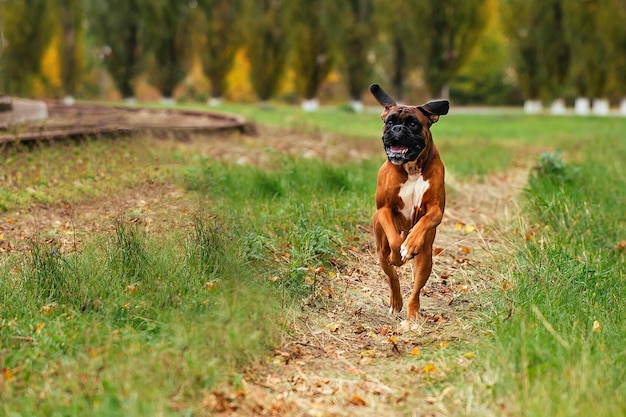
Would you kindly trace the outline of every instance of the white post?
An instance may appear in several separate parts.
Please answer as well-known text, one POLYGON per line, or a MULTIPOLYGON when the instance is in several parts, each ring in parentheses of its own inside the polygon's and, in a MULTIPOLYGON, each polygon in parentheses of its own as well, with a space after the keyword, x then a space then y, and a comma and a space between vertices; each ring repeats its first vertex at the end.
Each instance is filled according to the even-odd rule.
POLYGON ((301 105, 302 109, 307 112, 313 112, 319 110, 319 101, 316 97, 311 99, 304 99, 301 105))
POLYGON ((524 109, 525 113, 530 114, 537 114, 542 112, 543 108, 543 106, 541 100, 526 99, 524 103, 524 109))
POLYGON ((207 104, 211 107, 217 107, 221 105, 222 103, 222 99, 219 97, 211 97, 207 100, 207 104))
POLYGON ((550 109, 550 113, 556 115, 561 115, 566 114, 566 110, 565 101, 563 98, 559 98, 554 100, 551 104, 550 109))
POLYGON ((364 111, 364 105, 362 101, 360 100, 351 100, 350 102, 350 106, 354 111, 359 113, 364 111))
POLYGON ((597 98, 593 100, 592 105, 592 112, 594 115, 605 116, 609 115, 610 106, 609 104, 609 100, 605 98, 597 98))
POLYGON ((575 114, 580 115, 588 115, 590 112, 590 104, 589 99, 588 99, 584 97, 578 97, 575 101, 575 114))

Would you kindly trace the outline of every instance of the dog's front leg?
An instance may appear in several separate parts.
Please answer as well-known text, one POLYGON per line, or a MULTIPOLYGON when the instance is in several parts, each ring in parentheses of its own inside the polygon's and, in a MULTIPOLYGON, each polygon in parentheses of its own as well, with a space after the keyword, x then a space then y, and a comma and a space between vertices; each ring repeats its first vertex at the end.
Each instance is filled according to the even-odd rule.
POLYGON ((401 249, 404 239, 404 233, 400 234, 395 226, 392 215, 392 210, 386 206, 378 209, 376 215, 377 221, 379 224, 389 243, 390 251, 388 260, 389 264, 396 266, 400 266, 404 264, 401 254, 401 249))
POLYGON ((410 231, 400 248, 400 253, 403 262, 405 262, 421 252, 425 245, 426 235, 440 224, 443 216, 443 210, 437 205, 431 205, 425 215, 421 217, 415 226, 410 231))

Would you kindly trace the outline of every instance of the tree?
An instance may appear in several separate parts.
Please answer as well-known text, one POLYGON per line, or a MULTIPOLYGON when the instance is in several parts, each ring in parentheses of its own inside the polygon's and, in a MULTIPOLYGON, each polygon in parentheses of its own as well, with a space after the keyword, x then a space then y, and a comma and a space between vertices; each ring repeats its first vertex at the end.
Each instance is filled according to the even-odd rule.
POLYGON ((254 90, 260 100, 267 101, 276 93, 280 79, 284 70, 287 51, 285 33, 283 27, 283 12, 281 0, 245 0, 244 9, 246 11, 244 28, 246 28, 245 37, 247 54, 251 68, 251 83, 254 90))
POLYGON ((242 38, 240 26, 241 0, 198 0, 198 8, 203 12, 204 18, 201 22, 202 31, 204 38, 202 46, 201 55, 204 73, 211 82, 211 99, 220 99, 227 88, 226 78, 232 66, 235 55, 242 42, 242 38))
POLYGON ((123 98, 130 99, 135 97, 134 84, 136 78, 142 70, 142 63, 143 51, 141 41, 142 15, 142 6, 143 0, 86 0, 86 8, 90 29, 99 44, 100 56, 113 81, 123 98))
POLYGON ((33 81, 41 74, 41 63, 44 52, 48 46, 54 30, 54 24, 50 12, 50 5, 48 0, 15 0, 0 3, 0 15, 3 26, 2 53, 3 91, 12 94, 28 95, 32 94, 33 81))
MULTIPOLYGON (((607 91, 610 70, 611 48, 612 39, 610 31, 611 21, 615 21, 616 8, 612 7, 612 3, 601 0, 582 0, 578 1, 564 1, 565 23, 565 34, 572 51, 571 79, 580 97, 599 98, 604 98, 607 91)), ((619 23, 623 25, 623 21, 619 23)))
POLYGON ((621 99, 620 108, 620 113, 626 116, 626 54, 623 53, 626 51, 626 26, 622 23, 626 21, 626 3, 620 0, 610 0, 614 13, 612 19, 605 23, 610 24, 609 35, 612 41, 611 57, 609 61, 611 65, 611 70, 610 87, 615 93, 617 97, 621 99))
POLYGON ((495 105, 510 104, 511 100, 516 99, 518 94, 518 87, 511 78, 506 76, 509 68, 510 53, 507 39, 502 32, 500 22, 496 15, 490 23, 477 47, 476 51, 468 61, 459 71, 450 84, 450 93, 456 104, 465 105, 470 104, 482 104, 495 105))
POLYGON ((533 100, 558 98, 562 93, 568 72, 570 60, 570 47, 566 41, 564 33, 565 20, 563 9, 564 0, 503 0, 502 5, 502 20, 504 29, 512 46, 514 63, 521 91, 527 99, 533 100))
POLYGON ((376 27, 373 20, 374 8, 373 0, 350 0, 339 2, 340 10, 342 34, 339 38, 339 48, 344 60, 346 82, 350 99, 358 109, 361 102, 361 96, 371 83, 372 65, 369 58, 376 35, 376 27))
POLYGON ((378 40, 379 45, 377 62, 381 67, 381 73, 390 74, 388 82, 392 85, 390 89, 392 96, 401 102, 405 95, 405 84, 411 70, 417 66, 417 58, 418 52, 414 50, 419 43, 418 26, 414 23, 417 19, 416 2, 402 1, 374 0, 374 19, 376 27, 380 28, 378 40))
POLYGON ((62 86, 65 94, 69 96, 75 96, 81 74, 81 62, 80 58, 83 53, 82 47, 82 39, 84 11, 82 5, 82 0, 58 0, 57 4, 59 15, 61 34, 60 57, 60 67, 62 86))
POLYGON ((421 32, 417 40, 414 49, 419 45, 418 57, 420 58, 424 79, 429 90, 433 96, 448 97, 447 85, 457 72, 467 60, 487 24, 490 11, 490 0, 478 0, 474 1, 460 0, 442 0, 437 2, 429 1, 423 1, 416 4, 415 8, 418 14, 414 23, 421 32))
POLYGON ((149 55, 150 63, 147 67, 150 81, 159 91, 165 100, 173 99, 174 89, 185 77, 191 64, 192 49, 191 34, 192 25, 191 20, 191 7, 194 3, 189 4, 185 1, 177 0, 161 0, 159 1, 149 1, 145 3, 144 47, 149 55))
POLYGON ((288 28, 289 49, 291 53, 291 61, 296 77, 296 88, 299 95, 305 99, 303 106, 314 111, 317 107, 316 100, 320 86, 327 76, 332 68, 334 61, 332 48, 333 44, 331 40, 333 29, 337 27, 333 19, 338 17, 336 7, 337 3, 332 0, 309 0, 305 2, 298 0, 285 0, 284 4, 290 24, 288 28))

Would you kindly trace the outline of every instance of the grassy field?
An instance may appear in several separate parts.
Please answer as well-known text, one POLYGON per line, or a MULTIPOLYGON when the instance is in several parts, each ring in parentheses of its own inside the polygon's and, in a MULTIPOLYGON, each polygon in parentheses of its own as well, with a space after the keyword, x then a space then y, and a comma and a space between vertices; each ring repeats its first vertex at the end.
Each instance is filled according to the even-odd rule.
MULTIPOLYGON (((331 162, 251 145, 249 152, 265 154, 264 163, 241 166, 234 158, 203 157, 203 146, 139 137, 4 149, 0 166, 0 242, 25 211, 39 206, 71 208, 80 204, 95 205, 139 187, 167 186, 181 191, 189 210, 165 210, 158 227, 151 226, 145 209, 122 210, 107 221, 109 227, 82 237, 77 251, 58 247, 59 236, 44 231, 27 240, 28 252, 0 253, 0 415, 199 415, 198 405, 220 383, 238 386, 245 366, 269 355, 274 346, 289 337, 291 324, 305 299, 323 294, 329 272, 345 263, 342 248, 367 241, 376 173, 382 157, 377 152, 356 161, 339 149, 331 162)), ((445 383, 474 391, 466 414, 551 415, 624 415, 626 401, 625 370, 624 249, 619 243, 626 238, 624 175, 626 120, 611 118, 528 117, 523 115, 472 115, 451 113, 432 128, 450 176, 462 182, 481 181, 488 175, 537 165, 522 201, 518 232, 510 235, 512 256, 493 266, 509 283, 484 295, 482 319, 470 325, 489 335, 473 349, 479 353, 470 372, 453 370, 445 383)), ((273 126, 272 136, 284 128, 293 136, 323 138, 331 145, 349 139, 364 149, 379 149, 381 123, 376 114, 326 111, 305 114, 293 107, 224 106, 263 125, 273 126)))

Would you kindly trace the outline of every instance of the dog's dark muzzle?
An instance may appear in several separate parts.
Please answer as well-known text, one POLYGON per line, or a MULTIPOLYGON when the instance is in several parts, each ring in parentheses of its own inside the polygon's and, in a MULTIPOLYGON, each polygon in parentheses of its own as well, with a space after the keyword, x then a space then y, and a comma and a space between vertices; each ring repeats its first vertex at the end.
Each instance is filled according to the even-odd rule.
POLYGON ((396 165, 400 165, 415 160, 419 155, 425 146, 425 141, 423 137, 415 134, 406 127, 402 125, 396 125, 386 130, 382 138, 385 150, 389 161, 396 165))

